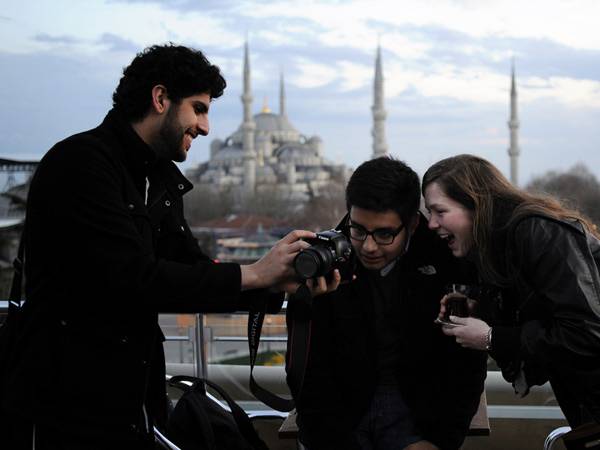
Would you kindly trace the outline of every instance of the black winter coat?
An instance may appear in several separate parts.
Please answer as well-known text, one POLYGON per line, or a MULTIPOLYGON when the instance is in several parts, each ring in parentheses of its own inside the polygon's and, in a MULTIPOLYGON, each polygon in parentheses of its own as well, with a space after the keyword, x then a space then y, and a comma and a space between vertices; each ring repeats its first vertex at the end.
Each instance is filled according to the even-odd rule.
POLYGON ((530 386, 542 384, 549 380, 559 403, 572 427, 592 419, 600 421, 600 241, 584 229, 580 223, 555 220, 540 216, 529 216, 517 223, 507 234, 506 259, 512 285, 502 290, 499 303, 493 306, 490 321, 493 326, 491 355, 497 360, 505 378, 513 383, 521 395, 526 395, 530 386))
POLYGON ((26 220, 26 298, 23 323, 15 359, 11 363, 1 398, 3 408, 33 421, 88 436, 101 435, 122 445, 146 430, 143 403, 150 423, 164 424, 166 412, 163 336, 158 325, 158 312, 227 312, 258 307, 270 300, 273 311, 279 308, 282 296, 269 296, 263 291, 241 292, 241 273, 238 264, 215 264, 201 252, 184 218, 182 196, 193 187, 172 162, 157 161, 153 152, 115 111, 111 111, 99 127, 70 137, 54 146, 43 158, 31 183, 26 220), (150 184, 146 206, 146 176, 150 184))
MULTIPOLYGON (((471 280, 460 268, 441 239, 427 229, 426 221, 422 219, 412 238, 409 250, 399 261, 400 293, 392 318, 402 332, 404 342, 400 386, 404 398, 423 437, 443 449, 456 449, 461 445, 468 431, 470 422, 478 406, 486 374, 486 353, 465 349, 456 344, 452 337, 445 336, 434 321, 438 314, 441 300, 449 283, 467 283, 471 280)), ((293 298, 288 302, 288 328, 293 338, 294 321, 310 320, 310 347, 302 390, 288 377, 288 383, 296 401, 301 437, 310 449, 351 449, 357 447, 352 432, 368 409, 377 384, 374 309, 364 269, 359 265, 357 279, 334 292, 314 299, 310 308, 304 303, 293 298)))

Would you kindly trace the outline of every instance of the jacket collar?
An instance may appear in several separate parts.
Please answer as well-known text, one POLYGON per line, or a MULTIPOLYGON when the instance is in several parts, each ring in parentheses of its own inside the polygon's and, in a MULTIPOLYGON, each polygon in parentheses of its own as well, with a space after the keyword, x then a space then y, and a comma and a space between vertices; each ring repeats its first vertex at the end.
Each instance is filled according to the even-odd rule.
POLYGON ((193 188, 193 184, 183 175, 175 163, 171 161, 161 161, 152 166, 149 172, 148 176, 151 184, 157 183, 169 193, 171 197, 175 197, 182 196, 193 188))
POLYGON ((171 161, 160 161, 157 157, 155 152, 149 145, 145 143, 119 111, 113 109, 108 112, 101 126, 106 127, 116 134, 119 141, 123 145, 122 158, 135 179, 148 177, 151 183, 156 183, 168 191, 172 197, 182 196, 193 188, 192 183, 186 179, 177 166, 171 161))
POLYGON ((157 160, 156 154, 149 145, 144 142, 140 136, 136 133, 131 125, 119 111, 112 109, 107 114, 101 126, 110 129, 116 136, 125 149, 123 156, 126 163, 130 169, 146 172, 148 170, 143 167, 149 167, 155 164, 157 160))

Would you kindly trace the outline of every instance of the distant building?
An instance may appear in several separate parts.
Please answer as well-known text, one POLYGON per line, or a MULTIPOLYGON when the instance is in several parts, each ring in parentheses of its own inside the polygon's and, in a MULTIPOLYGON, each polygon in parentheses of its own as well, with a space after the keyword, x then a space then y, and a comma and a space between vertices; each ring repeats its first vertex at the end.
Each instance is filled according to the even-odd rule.
POLYGON ((7 299, 9 295, 13 272, 13 261, 17 257, 19 242, 21 237, 25 215, 27 199, 30 183, 30 176, 38 165, 37 161, 19 161, 0 158, 0 173, 8 175, 8 179, 3 192, 0 192, 0 299, 7 299), (17 184, 13 175, 17 173, 25 174, 27 180, 23 183, 17 184))
POLYGON ((281 237, 272 235, 264 231, 263 227, 258 227, 256 232, 247 236, 233 237, 217 239, 217 253, 216 260, 223 262, 234 262, 240 264, 250 264, 257 261, 269 251, 277 242, 281 237))
POLYGON ((266 104, 258 114, 252 114, 252 102, 251 79, 248 46, 246 42, 244 53, 244 88, 241 98, 243 106, 243 121, 235 132, 224 140, 216 139, 211 142, 209 160, 188 171, 187 175, 195 184, 209 186, 217 192, 229 191, 234 193, 238 201, 248 196, 274 193, 291 201, 305 201, 314 196, 318 196, 331 183, 345 184, 350 172, 344 164, 331 162, 324 158, 322 140, 319 136, 306 137, 294 127, 287 116, 284 80, 282 74, 280 81, 280 98, 279 113, 273 113, 266 104))

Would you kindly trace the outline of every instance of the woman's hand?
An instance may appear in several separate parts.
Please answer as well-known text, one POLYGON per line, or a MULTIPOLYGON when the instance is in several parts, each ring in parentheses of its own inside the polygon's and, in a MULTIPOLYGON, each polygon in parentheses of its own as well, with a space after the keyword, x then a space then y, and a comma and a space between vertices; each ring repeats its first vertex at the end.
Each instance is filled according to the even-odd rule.
POLYGON ((450 321, 457 325, 452 326, 446 325, 442 326, 443 333, 449 336, 454 336, 457 343, 464 347, 479 350, 487 350, 488 344, 488 337, 490 330, 490 326, 482 320, 471 317, 464 318, 455 316, 450 316, 450 321))
POLYGON ((447 319, 448 304, 450 299, 455 298, 464 298, 466 299, 468 315, 471 316, 475 316, 478 308, 478 301, 467 297, 461 293, 454 292, 444 295, 440 301, 440 310, 438 314, 438 319, 442 321, 446 321, 447 319))

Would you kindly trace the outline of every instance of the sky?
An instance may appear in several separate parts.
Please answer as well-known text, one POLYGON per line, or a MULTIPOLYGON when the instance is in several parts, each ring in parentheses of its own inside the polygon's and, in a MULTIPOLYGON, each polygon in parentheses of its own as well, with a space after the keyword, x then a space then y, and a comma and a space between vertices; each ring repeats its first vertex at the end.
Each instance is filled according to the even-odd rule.
POLYGON ((255 114, 266 104, 277 112, 280 72, 285 76, 288 118, 303 135, 321 135, 326 158, 355 167, 372 155, 372 115, 374 62, 377 45, 381 46, 385 83, 386 135, 390 153, 411 165, 421 175, 436 160, 459 153, 473 153, 488 159, 508 175, 510 71, 514 59, 517 80, 521 185, 550 170, 565 170, 581 162, 600 178, 600 26, 600 2, 593 0, 434 0, 323 0, 319 1, 237 0, 42 0, 17 2, 0 0, 0 93, 4 107, 0 109, 0 158, 39 159, 54 143, 74 133, 97 126, 111 106, 111 96, 124 68, 140 50, 149 45, 172 42, 200 49, 221 68, 228 83, 225 94, 211 105, 211 135, 195 140, 183 170, 208 159, 210 140, 230 136, 243 120, 241 103, 243 47, 246 38, 249 42, 255 114))

